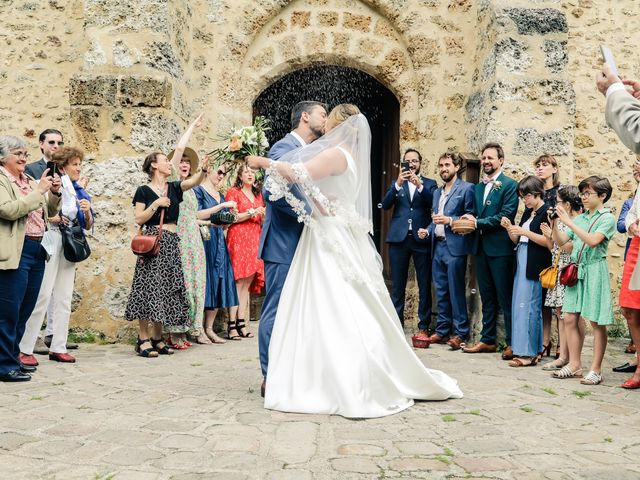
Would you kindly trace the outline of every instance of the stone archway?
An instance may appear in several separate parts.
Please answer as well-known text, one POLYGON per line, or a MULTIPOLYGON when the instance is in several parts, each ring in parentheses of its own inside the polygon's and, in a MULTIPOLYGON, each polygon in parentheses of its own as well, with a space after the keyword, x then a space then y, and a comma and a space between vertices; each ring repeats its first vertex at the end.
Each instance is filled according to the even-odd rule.
POLYGON ((395 172, 399 161, 399 103, 395 96, 382 84, 366 73, 353 68, 320 64, 300 69, 281 77, 259 94, 253 105, 253 114, 267 117, 273 122, 269 140, 271 145, 290 131, 290 110, 299 100, 315 100, 324 102, 331 108, 340 103, 355 103, 368 119, 372 132, 371 171, 374 230, 374 240, 387 266, 386 245, 384 241, 388 224, 388 213, 375 207, 392 181, 391 175, 395 172))

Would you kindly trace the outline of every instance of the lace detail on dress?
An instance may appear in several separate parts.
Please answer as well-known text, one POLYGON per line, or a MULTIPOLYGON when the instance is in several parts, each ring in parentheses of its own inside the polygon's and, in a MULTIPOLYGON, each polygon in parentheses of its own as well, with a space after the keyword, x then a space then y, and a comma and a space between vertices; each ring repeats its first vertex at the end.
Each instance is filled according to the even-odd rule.
MULTIPOLYGON (((319 225, 314 215, 320 218, 335 218, 352 231, 355 236, 368 236, 372 228, 372 223, 358 215, 354 205, 345 205, 337 199, 331 199, 324 195, 320 189, 310 177, 307 170, 303 164, 298 163, 291 166, 295 177, 292 180, 306 198, 314 204, 312 209, 306 203, 294 194, 292 184, 278 172, 276 168, 269 168, 266 172, 268 176, 265 182, 265 189, 270 193, 269 200, 274 201, 284 198, 296 214, 299 222, 303 223, 314 232, 331 253, 339 257, 343 257, 342 247, 338 241, 327 234, 326 229, 319 225)), ((344 278, 355 283, 372 284, 377 291, 386 293, 386 288, 381 274, 377 275, 369 273, 362 265, 354 268, 349 262, 340 261, 339 266, 344 278), (371 274, 365 276, 364 271, 371 274)), ((383 264, 379 260, 380 272, 383 264)), ((375 253, 379 256, 372 246, 375 253)))

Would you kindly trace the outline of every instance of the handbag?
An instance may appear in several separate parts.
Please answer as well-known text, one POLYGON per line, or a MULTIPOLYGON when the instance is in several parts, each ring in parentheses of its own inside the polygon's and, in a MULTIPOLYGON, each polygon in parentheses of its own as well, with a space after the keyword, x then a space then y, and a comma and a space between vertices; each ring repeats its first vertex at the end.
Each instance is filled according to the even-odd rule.
POLYGON ((211 233, 208 225, 199 225, 199 229, 201 237, 203 241, 209 241, 211 238, 211 233))
POLYGON ((135 255, 145 258, 157 256, 160 250, 160 242, 162 234, 162 230, 164 217, 164 208, 162 208, 160 218, 159 230, 158 234, 142 234, 142 226, 139 227, 139 231, 133 238, 131 242, 131 249, 135 255))
POLYGON ((65 225, 61 223, 59 227, 62 239, 63 253, 66 260, 77 263, 83 261, 89 257, 91 253, 91 250, 87 241, 84 231, 77 218, 69 225, 65 225))
POLYGON ((552 289, 556 287, 558 274, 558 266, 560 255, 560 248, 558 248, 555 261, 554 260, 553 265, 542 270, 539 275, 540 280, 542 288, 547 289, 552 289))
MULTIPOLYGON (((565 286, 570 287, 574 286, 578 281, 578 272, 581 256, 587 243, 583 243, 582 247, 577 258, 576 263, 572 262, 566 265, 562 270, 560 274, 560 283, 565 286)), ((593 221, 588 229, 587 233, 590 233, 598 219, 603 213, 600 213, 593 221)))
POLYGON ((232 213, 227 211, 221 211, 215 213, 211 215, 210 220, 212 224, 219 225, 233 224, 236 220, 236 216, 232 213))

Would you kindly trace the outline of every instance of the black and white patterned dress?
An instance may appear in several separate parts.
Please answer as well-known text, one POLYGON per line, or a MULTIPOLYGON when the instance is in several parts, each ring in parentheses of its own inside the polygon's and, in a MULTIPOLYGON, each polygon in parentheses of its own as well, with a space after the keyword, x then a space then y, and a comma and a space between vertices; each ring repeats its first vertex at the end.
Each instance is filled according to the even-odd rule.
MULTIPOLYGON (((189 311, 181 259, 181 254, 178 234, 163 229, 160 244, 160 250, 157 256, 148 258, 138 257, 133 278, 132 287, 125 310, 125 319, 130 321, 135 320, 147 320, 160 323, 165 327, 185 326, 189 324, 189 311)), ((134 197, 134 204, 140 202, 150 205, 158 196, 147 186, 139 188, 134 197)), ((180 188, 180 182, 170 182, 168 190, 168 194, 174 208, 182 199, 182 192, 180 188)), ((172 217, 178 215, 178 210, 169 209, 165 218, 166 223, 176 222, 172 217)), ((147 225, 145 229, 147 234, 157 234, 159 230, 158 225, 147 225)))

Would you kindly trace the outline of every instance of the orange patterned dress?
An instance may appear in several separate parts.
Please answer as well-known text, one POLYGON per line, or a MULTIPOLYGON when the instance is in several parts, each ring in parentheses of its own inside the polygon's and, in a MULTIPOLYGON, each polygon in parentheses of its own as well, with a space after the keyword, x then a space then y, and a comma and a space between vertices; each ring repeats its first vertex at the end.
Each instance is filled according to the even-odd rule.
MULTIPOLYGON (((229 227, 227 235, 227 242, 230 258, 233 266, 234 276, 236 280, 249 277, 256 274, 249 289, 251 293, 260 293, 265 283, 264 276, 264 262, 258 258, 259 243, 263 216, 256 216, 243 222, 233 224, 229 227)), ((234 187, 227 190, 226 201, 233 201, 237 202, 238 213, 243 213, 251 208, 256 209, 264 206, 264 202, 261 194, 256 195, 253 202, 246 196, 240 188, 234 187)))

